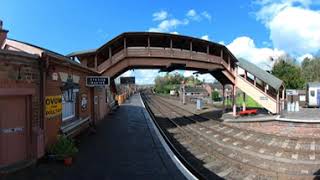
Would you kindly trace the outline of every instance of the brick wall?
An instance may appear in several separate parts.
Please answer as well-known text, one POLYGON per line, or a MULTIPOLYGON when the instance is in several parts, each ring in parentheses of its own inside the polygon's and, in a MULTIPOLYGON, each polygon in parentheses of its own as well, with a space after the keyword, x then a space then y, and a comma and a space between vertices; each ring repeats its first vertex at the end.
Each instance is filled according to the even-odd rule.
POLYGON ((31 123, 33 127, 40 127, 40 96, 39 98, 40 92, 40 79, 39 64, 36 58, 25 57, 9 53, 1 52, 0 55, 0 88, 32 88, 35 90, 35 94, 32 97, 32 110, 33 114, 31 123))

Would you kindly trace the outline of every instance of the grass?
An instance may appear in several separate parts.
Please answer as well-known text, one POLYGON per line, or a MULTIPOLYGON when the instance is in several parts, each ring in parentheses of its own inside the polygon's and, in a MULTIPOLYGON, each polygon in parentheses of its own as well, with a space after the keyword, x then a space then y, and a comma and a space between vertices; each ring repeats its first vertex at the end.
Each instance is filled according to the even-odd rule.
MULTIPOLYGON (((252 97, 246 96, 246 97, 246 107, 253 108, 260 108, 263 107, 251 98, 252 97)), ((241 96, 242 97, 237 97, 236 102, 237 106, 242 106, 243 102, 243 97, 241 96)), ((226 105, 229 106, 233 105, 232 104, 232 100, 231 99, 227 99, 226 101, 226 105)))

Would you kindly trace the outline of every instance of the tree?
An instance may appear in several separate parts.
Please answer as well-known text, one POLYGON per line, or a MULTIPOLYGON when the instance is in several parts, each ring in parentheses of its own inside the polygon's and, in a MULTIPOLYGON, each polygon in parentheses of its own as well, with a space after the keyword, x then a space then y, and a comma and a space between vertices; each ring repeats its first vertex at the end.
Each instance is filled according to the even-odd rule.
POLYGON ((182 75, 178 73, 172 74, 168 73, 164 76, 157 76, 155 79, 155 91, 158 93, 163 93, 167 94, 171 91, 169 90, 178 90, 182 81, 185 81, 187 85, 195 86, 196 85, 201 85, 202 83, 201 81, 193 76, 185 77, 182 75))
POLYGON ((306 82, 319 82, 320 80, 320 71, 319 73, 320 65, 320 58, 316 58, 308 59, 310 58, 305 58, 302 62, 301 64, 303 77, 305 78, 306 82))
POLYGON ((300 89, 304 88, 305 84, 305 80, 302 74, 302 72, 301 67, 295 64, 295 60, 288 57, 280 57, 274 64, 272 70, 272 74, 279 78, 279 79, 283 80, 285 85, 287 89, 300 89))

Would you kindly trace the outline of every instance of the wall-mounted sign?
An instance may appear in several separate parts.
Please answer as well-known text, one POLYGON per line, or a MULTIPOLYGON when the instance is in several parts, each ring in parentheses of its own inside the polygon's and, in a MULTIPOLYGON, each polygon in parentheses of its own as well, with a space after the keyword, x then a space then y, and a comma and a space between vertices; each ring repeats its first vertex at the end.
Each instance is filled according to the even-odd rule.
POLYGON ((86 111, 88 107, 88 102, 87 95, 86 94, 82 94, 81 97, 81 107, 82 111, 86 111))
POLYGON ((110 81, 110 78, 106 76, 87 76, 86 79, 86 86, 90 87, 101 86, 108 86, 110 81))
POLYGON ((123 84, 135 84, 135 77, 120 77, 120 83, 123 84))
POLYGON ((52 80, 57 81, 59 76, 58 77, 58 73, 54 72, 52 74, 52 80))
POLYGON ((62 96, 60 95, 56 95, 58 96, 46 96, 45 101, 45 113, 46 117, 51 118, 56 116, 61 115, 62 111, 62 96))

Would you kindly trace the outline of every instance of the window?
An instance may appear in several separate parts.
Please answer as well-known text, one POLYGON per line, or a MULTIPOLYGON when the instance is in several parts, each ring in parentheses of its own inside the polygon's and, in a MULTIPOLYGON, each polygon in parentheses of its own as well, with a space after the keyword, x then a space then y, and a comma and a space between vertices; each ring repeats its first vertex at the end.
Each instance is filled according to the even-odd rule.
POLYGON ((316 91, 312 90, 310 92, 311 97, 314 97, 315 96, 315 92, 316 91))
POLYGON ((65 121, 70 119, 74 117, 75 117, 75 108, 76 98, 76 94, 74 91, 72 95, 74 100, 72 101, 66 101, 66 97, 68 96, 68 91, 63 91, 62 100, 62 121, 65 121))

